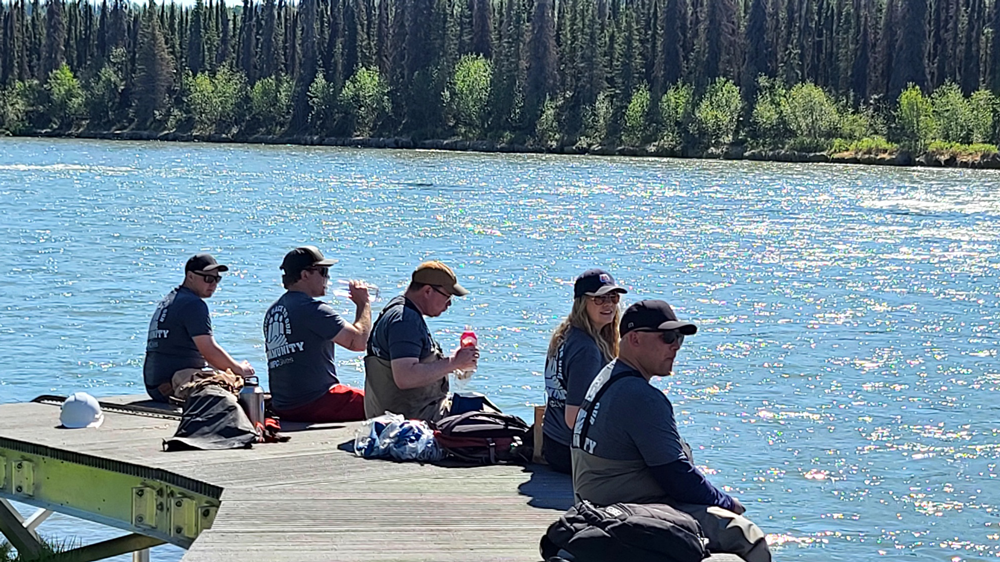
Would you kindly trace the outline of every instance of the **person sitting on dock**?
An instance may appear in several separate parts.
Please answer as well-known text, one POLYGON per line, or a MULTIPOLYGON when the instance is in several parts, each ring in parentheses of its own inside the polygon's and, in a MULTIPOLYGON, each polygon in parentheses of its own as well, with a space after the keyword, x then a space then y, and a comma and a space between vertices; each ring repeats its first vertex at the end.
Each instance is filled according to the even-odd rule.
POLYGON ((619 341, 619 300, 627 291, 616 283, 610 274, 600 269, 590 269, 577 276, 574 285, 574 297, 571 312, 558 326, 551 337, 545 363, 545 387, 547 399, 543 428, 543 456, 551 468, 562 473, 571 474, 570 442, 579 406, 590 384, 604 366, 617 356, 619 341))
POLYGON ((287 291, 267 310, 263 326, 273 409, 282 420, 317 423, 364 420, 364 391, 339 383, 334 362, 334 343, 352 351, 363 351, 371 329, 370 298, 367 285, 356 280, 349 283, 349 298, 356 306, 354 323, 347 323, 327 304, 316 299, 326 294, 330 267, 337 262, 325 258, 316 246, 303 246, 288 252, 281 265, 283 285, 287 291))
POLYGON ((445 356, 431 335, 423 316, 437 317, 450 308, 453 296, 464 296, 470 293, 458 283, 455 273, 446 265, 437 260, 421 263, 411 276, 411 282, 404 293, 389 302, 375 322, 368 343, 365 361, 366 378, 365 389, 365 412, 368 417, 379 416, 388 411, 412 419, 436 421, 450 413, 451 405, 448 376, 453 371, 476 368, 479 352, 476 346, 462 347, 449 357, 445 356))
POLYGON ((630 306, 622 316, 619 357, 600 372, 587 391, 576 420, 571 447, 574 492, 577 499, 604 506, 619 502, 670 505, 690 515, 699 522, 713 552, 733 553, 750 562, 770 562, 771 556, 763 531, 742 515, 746 510, 739 500, 713 486, 695 466, 690 448, 679 434, 671 403, 663 393, 649 383, 654 376, 671 376, 676 355, 686 337, 697 333, 696 324, 678 320, 670 305, 660 300, 645 300, 630 306))
POLYGON ((209 365, 218 370, 231 370, 235 375, 250 376, 254 374, 254 368, 246 361, 238 362, 215 341, 208 307, 204 300, 212 296, 222 278, 221 273, 228 271, 228 266, 219 264, 211 254, 197 254, 186 261, 184 282, 163 298, 159 303, 149 325, 145 360, 143 369, 144 381, 149 396, 155 401, 168 402, 172 392, 171 380, 176 372, 185 369, 202 369, 209 365))

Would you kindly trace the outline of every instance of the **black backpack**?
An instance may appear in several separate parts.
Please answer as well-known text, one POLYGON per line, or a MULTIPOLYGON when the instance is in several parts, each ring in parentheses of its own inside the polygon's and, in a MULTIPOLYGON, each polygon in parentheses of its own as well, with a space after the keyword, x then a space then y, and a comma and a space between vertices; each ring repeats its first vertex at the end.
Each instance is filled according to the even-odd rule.
POLYGON ((530 433, 530 427, 519 417, 498 412, 482 411, 472 411, 445 417, 434 424, 436 442, 451 456, 463 461, 475 464, 492 464, 517 460, 521 458, 514 454, 514 448, 522 443, 530 433))
POLYGON ((541 540, 540 548, 543 559, 557 558, 561 552, 569 553, 576 562, 616 562, 624 560, 631 562, 698 562, 708 557, 707 542, 697 521, 689 515, 665 504, 641 504, 619 503, 601 508, 584 500, 568 510, 560 519, 551 525, 541 540))

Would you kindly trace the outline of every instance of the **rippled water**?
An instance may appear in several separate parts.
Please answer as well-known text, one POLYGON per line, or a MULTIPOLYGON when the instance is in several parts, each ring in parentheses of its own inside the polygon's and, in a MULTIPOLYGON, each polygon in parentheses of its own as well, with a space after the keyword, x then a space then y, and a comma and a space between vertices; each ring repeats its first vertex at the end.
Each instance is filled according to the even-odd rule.
MULTIPOLYGON (((713 481, 738 495, 773 542, 777 560, 857 561, 882 556, 921 560, 992 560, 1000 558, 1000 391, 996 341, 1000 319, 1000 175, 992 172, 672 160, 248 146, 0 139, 0 402, 24 401, 43 393, 67 394, 83 388, 98 396, 140 392, 146 326, 156 302, 179 282, 186 257, 207 250, 234 268, 209 303, 220 344, 265 371, 261 323, 265 308, 281 294, 278 265, 287 249, 310 242, 338 260, 333 277, 368 279, 382 288, 383 302, 403 288, 415 264, 432 257, 452 264, 472 294, 429 323, 444 346, 456 345, 464 325, 476 327, 484 354, 472 388, 486 392, 504 408, 524 415, 543 398, 543 355, 552 329, 569 310, 572 277, 590 266, 603 266, 631 290, 628 300, 659 296, 702 327, 680 352, 676 377, 657 381, 674 403, 683 432, 713 481)), ((361 355, 337 350, 344 382, 362 385, 361 355)), ((62 521, 63 531, 89 540, 102 532, 62 521)), ((168 549, 153 558, 175 560, 181 551, 168 549)), ((352 311, 345 299, 331 298, 337 310, 352 311)))

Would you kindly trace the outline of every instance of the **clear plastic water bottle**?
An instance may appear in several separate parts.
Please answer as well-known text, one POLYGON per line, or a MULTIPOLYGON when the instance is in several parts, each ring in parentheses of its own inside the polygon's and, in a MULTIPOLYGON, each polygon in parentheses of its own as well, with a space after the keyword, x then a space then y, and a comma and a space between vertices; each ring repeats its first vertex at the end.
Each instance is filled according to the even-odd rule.
MULTIPOLYGON (((456 370, 454 380, 454 392, 460 392, 464 390, 475 371, 475 368, 456 370)), ((473 347, 478 344, 478 340, 476 334, 470 327, 466 327, 460 338, 460 348, 473 347)))

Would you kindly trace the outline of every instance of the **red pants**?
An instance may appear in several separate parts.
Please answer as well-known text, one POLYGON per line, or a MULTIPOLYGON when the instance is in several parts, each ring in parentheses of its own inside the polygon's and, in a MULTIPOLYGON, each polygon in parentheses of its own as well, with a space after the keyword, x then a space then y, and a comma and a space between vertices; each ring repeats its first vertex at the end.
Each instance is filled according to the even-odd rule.
POLYGON ((364 408, 364 390, 338 384, 330 389, 327 394, 309 403, 291 410, 274 412, 283 420, 299 422, 320 423, 358 421, 366 419, 364 408))

